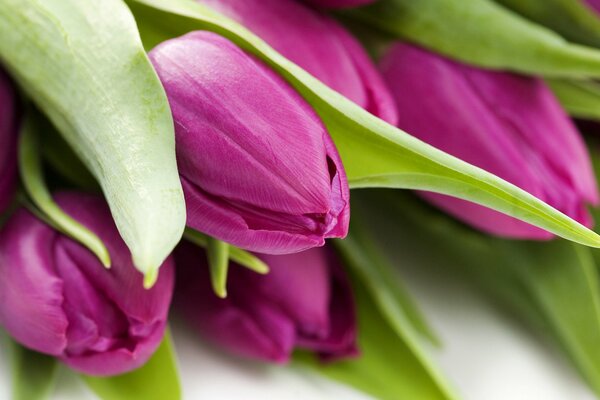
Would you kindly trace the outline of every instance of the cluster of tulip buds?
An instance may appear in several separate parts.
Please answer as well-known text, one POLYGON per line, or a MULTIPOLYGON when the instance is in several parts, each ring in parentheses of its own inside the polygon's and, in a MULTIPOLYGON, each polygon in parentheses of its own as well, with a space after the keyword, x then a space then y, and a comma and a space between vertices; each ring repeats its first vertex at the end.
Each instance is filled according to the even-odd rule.
MULTIPOLYGON (((183 227, 164 231, 176 244, 149 268, 134 243, 145 229, 124 234, 127 221, 115 217, 129 206, 101 193, 88 193, 71 183, 68 191, 53 192, 50 200, 60 215, 101 241, 107 256, 102 261, 77 234, 44 215, 44 208, 25 200, 18 186, 18 154, 24 155, 22 135, 33 107, 27 104, 30 79, 7 60, 6 72, 0 72, 0 207, 8 216, 0 232, 0 325, 21 345, 57 358, 81 373, 103 376, 121 374, 139 368, 154 354, 165 333, 170 305, 198 334, 221 348, 240 356, 278 363, 287 362, 295 349, 307 349, 329 363, 359 355, 357 317, 347 267, 328 240, 345 238, 349 230, 351 198, 348 171, 357 169, 346 160, 320 111, 289 80, 257 54, 218 33, 198 30, 166 40, 149 50, 147 55, 167 97, 174 128, 174 152, 179 179, 174 190, 159 189, 165 196, 185 198, 185 230, 242 251, 268 267, 269 273, 261 274, 233 262, 229 270, 226 295, 215 291, 210 252, 185 235, 179 242, 183 227)), ((587 227, 593 226, 586 206, 598 203, 598 192, 587 151, 574 125, 543 80, 507 72, 492 71, 468 65, 416 45, 402 42, 390 43, 378 61, 373 61, 358 40, 337 20, 325 12, 367 5, 374 0, 197 0, 201 4, 244 26, 278 53, 385 124, 398 127, 430 145, 505 180, 587 227)), ((518 239, 548 240, 555 235, 531 224, 427 186, 414 186, 424 199, 472 227, 493 235, 518 239)), ((106 164, 87 160, 85 164, 106 192, 122 177, 105 173, 106 164)), ((31 176, 30 164, 21 162, 21 177, 31 176)), ((171 224, 184 212, 165 217, 171 224)), ((87 152, 76 149, 78 157, 88 157, 87 152)), ((76 131, 79 127, 69 121, 64 123, 76 131)), ((43 112, 46 103, 34 100, 43 112)), ((137 160, 126 160, 133 169, 137 160)), ((0 60, 8 59, 0 48, 0 60)), ((60 131, 58 119, 51 119, 60 131)))

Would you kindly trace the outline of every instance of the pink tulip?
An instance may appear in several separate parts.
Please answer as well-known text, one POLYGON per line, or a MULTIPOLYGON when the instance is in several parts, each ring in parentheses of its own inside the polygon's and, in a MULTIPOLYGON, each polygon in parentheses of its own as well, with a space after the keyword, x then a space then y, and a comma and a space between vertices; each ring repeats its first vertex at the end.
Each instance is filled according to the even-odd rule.
POLYGON ((169 257, 160 269, 160 275, 154 287, 148 291, 142 287, 143 276, 133 267, 130 253, 119 235, 106 203, 95 196, 72 193, 62 193, 56 197, 58 203, 65 211, 99 236, 108 248, 112 261, 112 269, 106 270, 93 254, 78 243, 47 225, 25 209, 20 209, 13 215, 0 233, 0 323, 15 340, 28 348, 57 357, 76 370, 90 375, 111 375, 124 373, 143 365, 158 347, 163 336, 174 283, 173 261, 169 257))
POLYGON ((325 238, 344 237, 347 233, 349 217, 349 190, 341 160, 325 127, 312 109, 284 80, 262 63, 245 53, 228 40, 210 32, 196 32, 163 43, 150 53, 150 57, 166 90, 175 121, 177 159, 187 204, 188 225, 201 232, 249 250, 274 254, 295 252, 324 244, 325 238))
MULTIPOLYGON (((239 22, 260 37, 283 55, 313 75, 324 83, 375 115, 393 124, 398 121, 392 97, 383 82, 376 68, 360 44, 335 20, 308 7, 294 0, 196 0, 239 22)), ((341 1, 330 1, 324 3, 335 4, 341 1)))
POLYGON ((595 12, 600 13, 600 0, 583 0, 585 4, 586 4, 595 11, 595 12))
POLYGON ((204 250, 183 242, 176 251, 177 287, 174 301, 175 306, 198 332, 224 349, 239 356, 281 363, 288 361, 295 347, 315 351, 325 359, 336 359, 356 355, 356 323, 353 299, 348 282, 341 268, 325 248, 313 249, 290 255, 278 256, 258 255, 272 270, 264 277, 235 264, 230 267, 228 279, 228 297, 224 299, 218 298, 212 291, 204 250))
POLYGON ((17 177, 17 151, 16 146, 19 123, 16 92, 11 82, 6 74, 0 68, 0 212, 4 211, 9 205, 14 196, 16 187, 17 177))
MULTIPOLYGON (((503 72, 490 71, 468 66, 408 44, 395 44, 381 63, 381 70, 396 99, 400 118, 399 127, 436 147, 499 176, 527 191, 583 224, 590 226, 592 221, 585 207, 586 203, 598 203, 598 193, 587 150, 573 124, 542 80, 503 72)), ((489 233, 516 238, 547 239, 552 237, 550 233, 499 213, 465 201, 431 193, 423 193, 426 199, 469 224, 489 233)))

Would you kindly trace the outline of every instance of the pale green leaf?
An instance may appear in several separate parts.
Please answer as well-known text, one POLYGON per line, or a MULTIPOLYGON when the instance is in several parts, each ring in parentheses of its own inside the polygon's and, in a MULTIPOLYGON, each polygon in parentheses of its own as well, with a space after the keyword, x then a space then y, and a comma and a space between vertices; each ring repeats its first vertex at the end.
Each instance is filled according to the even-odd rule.
POLYGON ((423 351, 413 337, 407 336, 391 326, 373 301, 370 292, 361 284, 362 278, 354 279, 353 287, 358 310, 358 343, 361 354, 358 358, 328 363, 321 363, 310 355, 304 353, 295 355, 295 361, 329 377, 355 387, 381 400, 447 400, 459 398, 428 361, 424 362, 423 351))
POLYGON ((372 233, 381 246, 382 252, 402 266, 428 270, 437 275, 457 275, 472 282, 476 288, 506 306, 525 321, 541 335, 550 336, 562 348, 594 390, 600 395, 600 323, 600 303, 597 271, 592 256, 594 250, 558 239, 548 242, 514 241, 490 237, 475 231, 417 200, 414 196, 372 191, 367 193, 353 193, 353 217, 368 222, 372 233))
POLYGON ((547 79, 546 81, 567 112, 574 117, 586 119, 600 119, 600 84, 592 80, 587 80, 547 79))
POLYGON ((265 43, 238 24, 190 0, 127 0, 137 20, 145 45, 151 47, 162 40, 199 29, 211 30, 227 37, 243 48, 257 55, 285 77, 317 111, 326 125, 341 155, 352 187, 387 187, 430 190, 469 200, 490 207, 541 227, 571 240, 592 246, 600 246, 600 237, 581 225, 527 193, 493 175, 459 160, 428 145, 377 118, 329 88, 297 66, 281 56, 265 43))
POLYGON ((136 266, 146 275, 145 285, 151 285, 159 267, 181 237, 185 223, 185 206, 176 166, 173 122, 165 93, 144 51, 133 16, 121 0, 45 0, 2 0, 0 4, 0 59, 23 89, 49 118, 93 174, 103 189, 120 233, 130 249, 136 266))
POLYGON ((57 368, 57 362, 55 358, 27 349, 11 340, 12 372, 12 400, 42 400, 48 398, 54 386, 57 368))
POLYGON ((590 46, 596 47, 600 47, 600 16, 589 6, 587 6, 585 0, 496 0, 496 1, 530 19, 555 31, 568 40, 590 46))
POLYGON ((54 201, 45 183, 43 174, 38 133, 43 126, 35 112, 31 110, 24 119, 20 133, 19 146, 19 169, 23 185, 33 203, 54 227, 82 244, 95 254, 105 267, 110 267, 110 256, 106 247, 99 237, 63 211, 54 201))
MULTIPOLYGON (((253 254, 229 244, 229 259, 244 267, 261 274, 265 274, 269 272, 269 266, 253 254)), ((209 236, 187 227, 184 233, 184 238, 200 247, 208 248, 209 236)))
POLYGON ((134 371, 123 375, 111 377, 100 377, 82 376, 88 387, 102 400, 178 400, 182 398, 179 376, 177 369, 175 352, 168 332, 157 351, 145 365, 134 371))
MULTIPOLYGON (((509 69, 529 74, 568 77, 577 77, 600 76, 600 51, 586 46, 571 44, 553 31, 527 19, 491 0, 378 0, 372 5, 349 11, 348 15, 399 38, 414 42, 438 52, 468 63, 490 68, 509 69)), ((520 2, 529 0, 514 0, 520 2)), ((546 0, 539 0, 545 4, 546 0)), ((580 0, 569 0, 575 2, 580 0)))

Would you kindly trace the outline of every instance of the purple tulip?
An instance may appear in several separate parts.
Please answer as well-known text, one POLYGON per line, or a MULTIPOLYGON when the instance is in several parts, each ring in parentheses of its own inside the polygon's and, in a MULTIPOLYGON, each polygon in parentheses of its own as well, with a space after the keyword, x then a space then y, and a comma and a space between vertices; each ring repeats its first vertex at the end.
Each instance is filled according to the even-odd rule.
POLYGON ((14 214, 0 233, 0 323, 14 339, 28 348, 57 357, 76 370, 90 375, 109 375, 125 373, 144 364, 157 348, 163 336, 174 283, 173 258, 168 258, 160 269, 160 275, 154 287, 149 290, 143 289, 143 277, 133 266, 130 253, 120 237, 104 201, 94 196, 74 193, 61 193, 56 198, 59 205, 69 214, 97 234, 109 249, 113 267, 107 271, 93 254, 76 242, 43 223, 27 210, 21 209, 14 214))
POLYGON ((0 212, 4 211, 9 205, 15 193, 17 178, 17 163, 16 150, 17 134, 19 122, 18 116, 16 92, 11 82, 6 74, 0 68, 0 212))
MULTIPOLYGON (((503 72, 488 71, 468 66, 408 44, 395 44, 380 65, 384 76, 396 98, 400 120, 399 127, 436 147, 499 176, 525 190, 589 227, 593 222, 585 207, 586 203, 597 203, 598 195, 594 176, 586 149, 575 127, 542 80, 503 72)), ((473 226, 490 233, 514 238, 547 239, 553 237, 550 233, 499 213, 465 201, 431 193, 423 193, 424 198, 473 226)))
POLYGON ((165 87, 175 121, 177 159, 187 205, 188 225, 201 232, 249 250, 273 254, 288 253, 323 245, 326 237, 344 237, 347 233, 349 217, 349 190, 344 170, 336 149, 324 126, 310 106, 280 77, 263 64, 245 53, 228 40, 210 32, 195 32, 161 44, 150 53, 150 57, 165 87))
POLYGON ((211 289, 208 268, 203 250, 188 243, 183 243, 175 250, 177 277, 177 288, 175 294, 174 305, 203 336, 227 350, 240 356, 281 363, 288 361, 294 348, 304 348, 315 352, 327 360, 349 357, 356 354, 356 323, 353 299, 349 284, 343 271, 326 248, 311 249, 300 253, 280 256, 266 255, 258 256, 272 268, 268 275, 259 275, 235 264, 231 266, 228 278, 228 297, 224 299, 218 298, 211 289))
POLYGON ((316 7, 329 8, 347 8, 363 6, 369 4, 374 3, 375 0, 303 0, 306 2, 316 7))
MULTIPOLYGON (((360 44, 338 23, 328 16, 320 13, 294 0, 196 0, 239 22, 264 40, 280 53, 307 71, 327 85, 345 96, 373 114, 393 124, 397 122, 396 110, 392 97, 384 84, 376 68, 360 44)), ((321 3, 342 3, 339 1, 329 1, 321 3)))

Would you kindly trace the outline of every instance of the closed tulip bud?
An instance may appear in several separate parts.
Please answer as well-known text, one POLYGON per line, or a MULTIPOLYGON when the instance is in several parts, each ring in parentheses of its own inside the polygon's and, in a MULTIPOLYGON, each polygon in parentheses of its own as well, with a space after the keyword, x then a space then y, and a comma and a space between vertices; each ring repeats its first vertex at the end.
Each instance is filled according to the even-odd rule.
MULTIPOLYGON (((396 98, 399 114, 399 127, 434 146, 492 173, 520 187, 585 225, 590 226, 592 221, 585 207, 586 203, 596 203, 598 199, 597 188, 586 149, 573 124, 542 80, 508 73, 484 70, 458 63, 431 52, 406 44, 396 44, 382 61, 383 75, 396 98)), ((499 213, 465 201, 431 193, 423 193, 425 198, 464 221, 489 233, 516 238, 547 239, 552 237, 550 233, 499 213)))
POLYGON ((0 68, 0 212, 4 211, 10 203, 15 193, 17 177, 17 161, 16 150, 17 132, 19 124, 16 93, 14 88, 7 75, 0 68))
POLYGON ((341 268, 325 248, 312 249, 299 253, 287 255, 258 255, 271 268, 268 275, 260 275, 236 265, 230 267, 228 279, 228 297, 224 299, 217 297, 211 289, 209 273, 203 250, 184 242, 176 250, 177 285, 174 304, 190 324, 202 335, 230 352, 240 356, 281 363, 288 361, 294 348, 302 348, 317 352, 323 359, 332 360, 356 355, 356 321, 353 298, 348 281, 341 268))
MULTIPOLYGON (((301 67, 330 87, 373 114, 393 124, 398 120, 392 97, 383 82, 375 66, 359 43, 337 21, 306 6, 295 0, 196 0, 239 22, 265 41, 281 54, 301 67)), ((341 1, 330 1, 323 3, 335 4, 341 1)))
POLYGON ((125 373, 144 364, 158 347, 163 336, 174 283, 173 259, 168 258, 161 268, 159 279, 150 291, 143 288, 143 277, 133 266, 130 253, 120 237, 104 201, 94 196, 72 193, 62 193, 56 198, 59 205, 70 215, 98 235, 106 244, 112 260, 112 268, 107 271, 94 255, 75 241, 58 232, 24 209, 17 210, 0 233, 0 323, 16 341, 33 350, 57 357, 75 370, 92 375, 109 375, 125 373))
POLYGON ((187 205, 188 226, 217 238, 249 250, 273 254, 294 252, 324 244, 324 238, 343 237, 347 234, 349 215, 349 190, 341 160, 325 127, 312 109, 284 80, 259 61, 245 53, 228 40, 209 32, 196 32, 162 43, 149 54, 164 85, 175 120, 176 148, 179 169, 187 205))
POLYGON ((330 8, 347 8, 363 6, 372 3, 376 0, 304 0, 305 2, 317 7, 330 8))

